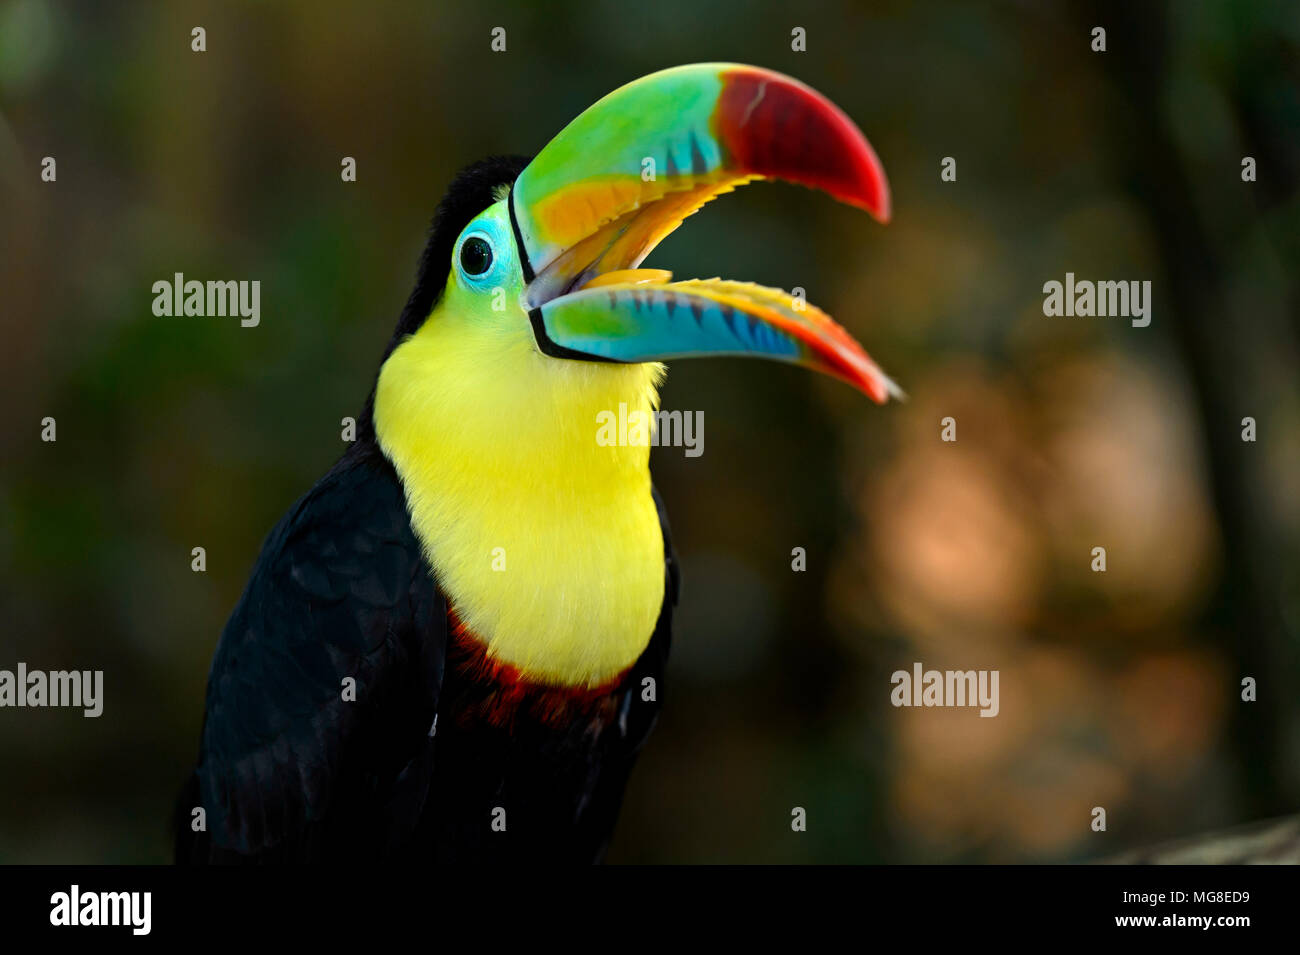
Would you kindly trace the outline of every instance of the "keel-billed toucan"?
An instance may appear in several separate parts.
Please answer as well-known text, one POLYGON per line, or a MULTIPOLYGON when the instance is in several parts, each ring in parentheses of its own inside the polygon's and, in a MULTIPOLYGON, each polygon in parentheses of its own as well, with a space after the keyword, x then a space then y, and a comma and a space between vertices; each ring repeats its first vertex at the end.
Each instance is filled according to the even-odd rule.
POLYGON ((895 388, 849 334, 818 309, 782 291, 720 279, 673 282, 666 271, 636 268, 659 241, 711 198, 754 179, 781 179, 816 188, 887 221, 890 211, 888 184, 874 151, 856 126, 828 100, 794 79, 746 65, 698 64, 662 71, 627 84, 580 114, 534 158, 494 158, 472 165, 454 180, 437 210, 413 290, 384 357, 353 446, 272 530, 216 650, 209 677, 199 762, 179 801, 176 824, 179 861, 599 859, 609 840, 632 763, 656 719, 679 579, 666 519, 650 478, 646 443, 615 447, 596 439, 602 411, 654 409, 666 359, 746 354, 794 362, 835 375, 882 403, 895 388))

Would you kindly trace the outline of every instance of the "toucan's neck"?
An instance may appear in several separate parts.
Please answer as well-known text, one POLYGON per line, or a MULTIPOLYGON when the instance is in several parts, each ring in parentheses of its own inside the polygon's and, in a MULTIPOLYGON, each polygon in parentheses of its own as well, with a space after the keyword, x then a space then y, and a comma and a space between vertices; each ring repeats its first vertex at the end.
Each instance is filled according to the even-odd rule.
POLYGON ((542 356, 526 338, 469 333, 462 324, 433 319, 391 354, 380 371, 373 415, 379 444, 402 480, 412 523, 439 580, 461 620, 486 644, 488 655, 515 668, 527 678, 554 685, 591 687, 609 682, 632 665, 649 641, 662 603, 664 582, 662 538, 650 483, 647 446, 603 446, 597 439, 602 412, 653 409, 661 366, 590 363, 542 356))

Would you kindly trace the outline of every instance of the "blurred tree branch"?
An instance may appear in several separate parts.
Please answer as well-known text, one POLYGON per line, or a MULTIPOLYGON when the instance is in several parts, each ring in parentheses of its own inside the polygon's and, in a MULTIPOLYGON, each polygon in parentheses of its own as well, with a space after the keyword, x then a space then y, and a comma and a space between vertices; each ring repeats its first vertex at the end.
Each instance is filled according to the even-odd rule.
POLYGON ((1108 864, 1300 864, 1300 816, 1256 823, 1219 832, 1178 840, 1158 846, 1130 852, 1104 860, 1108 864))

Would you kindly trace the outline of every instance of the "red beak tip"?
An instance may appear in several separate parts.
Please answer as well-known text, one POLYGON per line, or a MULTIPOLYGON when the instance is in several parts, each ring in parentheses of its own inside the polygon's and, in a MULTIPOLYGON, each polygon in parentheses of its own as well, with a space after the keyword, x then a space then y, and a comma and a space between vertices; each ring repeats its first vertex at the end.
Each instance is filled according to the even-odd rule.
POLYGON ((872 214, 882 225, 887 224, 891 221, 892 215, 892 207, 890 197, 888 193, 886 193, 877 208, 869 210, 872 214))
POLYGON ((863 198, 855 198, 846 200, 853 206, 867 212, 878 222, 886 226, 892 219, 892 208, 888 192, 881 196, 874 195, 863 198))

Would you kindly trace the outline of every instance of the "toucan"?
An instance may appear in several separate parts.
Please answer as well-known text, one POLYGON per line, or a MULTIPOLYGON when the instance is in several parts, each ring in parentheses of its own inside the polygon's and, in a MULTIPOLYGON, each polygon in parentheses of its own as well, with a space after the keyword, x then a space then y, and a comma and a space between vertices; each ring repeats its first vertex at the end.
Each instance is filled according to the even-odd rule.
POLYGON ((415 285, 383 357, 352 445, 270 532, 212 659, 197 764, 181 792, 172 821, 177 862, 594 862, 606 852, 633 763, 657 720, 680 581, 664 508, 650 478, 648 442, 597 441, 600 415, 621 407, 653 414, 667 359, 749 355, 794 363, 836 376, 882 404, 898 389, 848 333, 800 295, 722 279, 674 281, 667 271, 638 267, 658 242, 712 198, 756 179, 779 179, 818 189, 887 222, 891 195, 880 161, 859 128, 829 100, 793 78, 752 66, 708 62, 655 72, 609 93, 573 120, 533 158, 494 156, 458 173, 436 210, 415 285))

